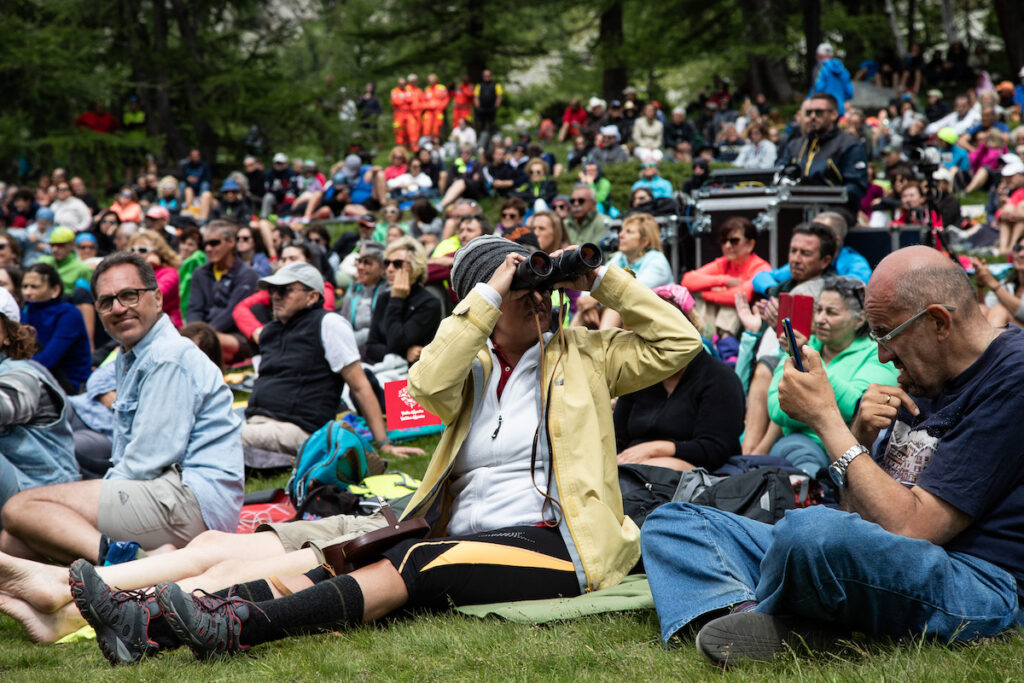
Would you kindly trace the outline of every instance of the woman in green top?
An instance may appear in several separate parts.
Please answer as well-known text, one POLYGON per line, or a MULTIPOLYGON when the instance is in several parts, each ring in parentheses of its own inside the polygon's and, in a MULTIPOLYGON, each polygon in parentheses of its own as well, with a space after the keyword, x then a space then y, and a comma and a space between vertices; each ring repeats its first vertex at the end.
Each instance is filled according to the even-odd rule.
POLYGON ((181 261, 179 268, 179 293, 181 301, 182 316, 184 316, 190 297, 191 281, 193 272, 207 263, 207 258, 202 248, 203 242, 200 231, 195 226, 187 226, 182 231, 179 240, 179 254, 181 261))
MULTIPOLYGON (((879 363, 877 345, 867 337, 868 327, 864 310, 865 285, 853 278, 835 277, 826 280, 815 306, 812 335, 809 341, 796 333, 798 346, 807 344, 820 353, 844 420, 851 423, 863 392, 873 383, 894 385, 898 372, 892 363, 879 363)), ((757 452, 786 458, 789 462, 814 476, 820 468, 829 465, 828 457, 817 435, 804 424, 791 418, 779 406, 778 387, 785 364, 779 363, 769 388, 768 407, 772 423, 757 452)), ((788 343, 780 337, 782 348, 788 348, 788 343)))

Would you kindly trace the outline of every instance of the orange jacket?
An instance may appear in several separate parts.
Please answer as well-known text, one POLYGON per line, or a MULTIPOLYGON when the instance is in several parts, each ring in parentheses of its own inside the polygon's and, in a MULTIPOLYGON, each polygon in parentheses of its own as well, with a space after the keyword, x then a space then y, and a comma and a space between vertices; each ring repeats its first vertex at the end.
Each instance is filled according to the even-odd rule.
POLYGON ((395 87, 390 92, 390 96, 392 108, 395 113, 402 112, 407 112, 412 110, 409 94, 406 88, 395 87))
POLYGON ((442 112, 446 109, 450 99, 447 88, 439 82, 431 86, 429 84, 423 91, 424 109, 429 111, 442 112))
POLYGON ((753 253, 739 266, 734 265, 725 257, 720 257, 696 270, 690 271, 684 274, 681 284, 694 294, 700 293, 706 302, 726 306, 734 306, 735 294, 741 291, 749 302, 753 292, 752 280, 757 273, 771 269, 770 263, 753 253), (733 278, 739 278, 743 283, 737 287, 728 287, 728 281, 733 278), (712 289, 720 286, 725 289, 712 289))
POLYGON ((408 103, 408 109, 416 114, 421 115, 425 109, 424 104, 424 92, 418 87, 408 85, 406 89, 406 94, 408 103))
POLYGON ((454 92, 454 107, 461 108, 467 109, 472 108, 474 97, 474 86, 470 83, 464 83, 457 86, 454 92))

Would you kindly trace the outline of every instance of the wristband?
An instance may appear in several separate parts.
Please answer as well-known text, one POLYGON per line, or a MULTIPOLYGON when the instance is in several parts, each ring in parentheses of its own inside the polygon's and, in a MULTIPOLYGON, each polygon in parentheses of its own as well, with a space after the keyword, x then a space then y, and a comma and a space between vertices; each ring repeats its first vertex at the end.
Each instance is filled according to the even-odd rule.
POLYGON ((386 437, 385 438, 379 441, 378 443, 380 447, 388 446, 392 445, 392 442, 390 438, 386 437))

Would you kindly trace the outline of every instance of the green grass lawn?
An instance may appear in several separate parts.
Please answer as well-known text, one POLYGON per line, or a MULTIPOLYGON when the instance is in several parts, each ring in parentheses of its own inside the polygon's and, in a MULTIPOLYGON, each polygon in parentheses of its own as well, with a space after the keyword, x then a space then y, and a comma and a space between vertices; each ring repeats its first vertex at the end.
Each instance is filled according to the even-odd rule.
MULTIPOLYGON (((279 681, 388 680, 468 680, 501 681, 594 680, 626 682, 640 680, 986 681, 1018 680, 1024 670, 1024 632, 967 646, 949 647, 917 641, 901 646, 855 640, 834 652, 815 655, 791 653, 765 665, 740 667, 723 674, 703 661, 689 640, 666 649, 660 642, 657 617, 652 610, 597 616, 540 626, 507 623, 492 617, 484 620, 453 614, 406 614, 387 623, 344 632, 292 638, 255 648, 249 653, 217 662, 196 662, 187 649, 172 652, 128 670, 110 667, 93 641, 59 645, 31 644, 15 621, 0 615, 0 678, 4 681, 82 681, 163 680, 186 681, 239 680, 279 681)), ((393 463, 392 467, 421 478, 437 437, 412 442, 428 451, 428 455, 393 463)), ((252 478, 247 483, 248 491, 283 485, 287 474, 252 478)))

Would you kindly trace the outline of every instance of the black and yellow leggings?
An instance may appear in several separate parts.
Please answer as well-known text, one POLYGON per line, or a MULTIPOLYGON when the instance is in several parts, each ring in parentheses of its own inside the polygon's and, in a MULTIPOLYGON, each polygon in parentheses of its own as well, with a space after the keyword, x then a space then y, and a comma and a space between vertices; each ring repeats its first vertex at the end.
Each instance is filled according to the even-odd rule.
POLYGON ((403 541, 384 553, 402 577, 409 594, 408 606, 441 609, 452 606, 576 596, 580 593, 576 572, 565 545, 557 528, 522 526, 505 528, 472 535, 447 538, 403 541))

